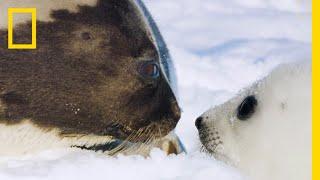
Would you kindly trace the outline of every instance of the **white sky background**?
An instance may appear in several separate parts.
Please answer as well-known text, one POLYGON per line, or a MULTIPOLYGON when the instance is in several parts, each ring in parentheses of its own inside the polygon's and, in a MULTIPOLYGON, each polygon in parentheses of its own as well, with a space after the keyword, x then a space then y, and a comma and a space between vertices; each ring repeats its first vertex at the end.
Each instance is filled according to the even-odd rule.
POLYGON ((235 171, 207 156, 198 152, 199 142, 196 130, 194 126, 194 120, 209 108, 230 98, 239 90, 265 75, 279 63, 302 59, 310 59, 311 53, 311 0, 144 0, 147 6, 155 18, 167 42, 175 63, 178 77, 179 99, 184 112, 177 129, 177 133, 185 144, 189 153, 188 155, 183 155, 166 157, 160 152, 156 150, 148 160, 140 157, 127 157, 111 158, 93 153, 75 152, 46 152, 40 155, 21 158, 5 157, 0 157, 0 179, 26 179, 30 180, 43 179, 104 179, 108 180, 115 179, 162 180, 173 179, 177 180, 200 179, 238 180, 242 178, 235 171))

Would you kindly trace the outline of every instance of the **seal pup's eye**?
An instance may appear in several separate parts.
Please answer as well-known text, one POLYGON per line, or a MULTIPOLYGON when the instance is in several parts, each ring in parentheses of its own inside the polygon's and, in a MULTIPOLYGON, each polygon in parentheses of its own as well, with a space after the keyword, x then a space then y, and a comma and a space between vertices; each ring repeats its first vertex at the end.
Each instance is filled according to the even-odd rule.
POLYGON ((237 111, 237 115, 238 119, 242 120, 246 120, 250 118, 253 114, 255 111, 257 105, 257 101, 255 97, 256 96, 247 96, 238 107, 237 111))
POLYGON ((85 32, 81 33, 81 38, 84 40, 91 40, 92 38, 91 34, 88 32, 85 32))
POLYGON ((154 62, 145 62, 147 63, 143 63, 140 67, 139 72, 142 76, 149 78, 153 78, 154 79, 158 78, 160 74, 160 70, 158 64, 154 62))

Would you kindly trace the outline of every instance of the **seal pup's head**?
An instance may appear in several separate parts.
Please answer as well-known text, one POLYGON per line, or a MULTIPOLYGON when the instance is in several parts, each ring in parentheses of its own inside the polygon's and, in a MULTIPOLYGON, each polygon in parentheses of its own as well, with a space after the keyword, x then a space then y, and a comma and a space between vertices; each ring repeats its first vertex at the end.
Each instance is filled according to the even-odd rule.
MULTIPOLYGON (((0 123, 8 126, 29 123, 47 132, 56 131, 61 138, 85 136, 96 137, 110 137, 121 141, 140 142, 146 142, 151 139, 163 137, 174 129, 180 117, 180 109, 163 70, 161 66, 158 48, 153 38, 153 34, 135 1, 129 0, 78 0, 74 1, 54 0, 45 1, 29 0, 24 4, 18 0, 0 2, 1 7, 16 7, 33 6, 38 8, 37 35, 37 50, 7 50, 7 30, 2 23, 0 34, 0 84, 0 123)), ((31 43, 31 23, 22 17, 14 23, 14 43, 31 43)), ((94 148, 103 146, 105 140, 94 140, 95 144, 89 139, 79 143, 73 139, 71 147, 94 148)))
POLYGON ((235 97, 223 104, 210 109, 197 119, 195 124, 198 129, 201 142, 205 151, 219 159, 237 167, 252 178, 263 180, 272 179, 276 180, 285 179, 310 179, 311 131, 311 72, 310 63, 306 62, 287 64, 279 67, 266 77, 240 93, 235 97))

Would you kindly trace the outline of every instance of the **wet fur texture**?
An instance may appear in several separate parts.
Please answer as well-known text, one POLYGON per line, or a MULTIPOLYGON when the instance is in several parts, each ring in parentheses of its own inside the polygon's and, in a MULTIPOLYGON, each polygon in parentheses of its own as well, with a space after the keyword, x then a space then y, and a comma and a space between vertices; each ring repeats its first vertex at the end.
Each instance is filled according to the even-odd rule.
MULTIPOLYGON (((139 74, 138 69, 142 63, 151 61, 160 64, 158 50, 146 25, 137 8, 128 0, 98 0, 96 5, 92 6, 86 5, 79 6, 77 11, 70 11, 66 9, 58 9, 50 11, 50 21, 37 21, 37 50, 7 50, 7 29, 1 29, 0 34, 0 47, 0 126, 12 126, 21 124, 27 120, 34 127, 48 131, 53 130, 62 138, 74 135, 105 137, 136 142, 144 142, 154 138, 165 136, 174 129, 180 117, 180 110, 170 86, 162 71, 157 79, 146 78, 139 74)), ((24 22, 16 25, 14 31, 14 43, 29 43, 31 38, 31 22, 24 22)))

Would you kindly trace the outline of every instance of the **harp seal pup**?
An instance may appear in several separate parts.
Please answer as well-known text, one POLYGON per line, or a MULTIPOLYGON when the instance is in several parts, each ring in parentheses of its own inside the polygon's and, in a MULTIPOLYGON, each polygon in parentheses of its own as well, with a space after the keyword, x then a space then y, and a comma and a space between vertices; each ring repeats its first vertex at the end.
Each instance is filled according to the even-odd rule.
POLYGON ((302 61, 281 65, 273 71, 266 77, 240 93, 235 97, 223 104, 215 107, 206 112, 196 120, 196 127, 198 128, 200 139, 205 151, 219 159, 237 167, 246 175, 251 179, 258 180, 281 180, 288 179, 292 180, 311 179, 311 70, 311 64, 307 61, 302 61))
MULTIPOLYGON (((104 152, 112 155, 120 152, 128 154, 146 154, 154 147, 159 147, 170 153, 178 153, 183 151, 183 146, 177 137, 172 133, 180 118, 180 108, 175 98, 174 89, 175 84, 173 68, 169 52, 158 29, 151 16, 141 1, 137 0, 49 0, 45 1, 33 0, 0 1, 0 133, 0 141, 3 142, 0 148, 0 155, 10 154, 15 155, 30 153, 56 148, 73 148, 104 152), (29 7, 37 8, 37 50, 8 50, 7 41, 7 10, 10 7, 20 8, 29 7)), ((14 43, 31 43, 31 28, 30 15, 15 15, 14 22, 14 43)))

